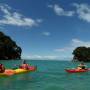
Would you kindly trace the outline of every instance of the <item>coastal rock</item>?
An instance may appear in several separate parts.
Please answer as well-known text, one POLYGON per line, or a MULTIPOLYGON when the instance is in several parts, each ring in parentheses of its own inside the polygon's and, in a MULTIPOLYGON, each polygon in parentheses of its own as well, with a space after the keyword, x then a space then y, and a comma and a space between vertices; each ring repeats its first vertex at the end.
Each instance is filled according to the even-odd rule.
POLYGON ((21 59, 21 55, 22 49, 17 45, 15 41, 14 41, 8 36, 7 36, 2 32, 0 32, 0 60, 6 60, 17 59, 21 59))

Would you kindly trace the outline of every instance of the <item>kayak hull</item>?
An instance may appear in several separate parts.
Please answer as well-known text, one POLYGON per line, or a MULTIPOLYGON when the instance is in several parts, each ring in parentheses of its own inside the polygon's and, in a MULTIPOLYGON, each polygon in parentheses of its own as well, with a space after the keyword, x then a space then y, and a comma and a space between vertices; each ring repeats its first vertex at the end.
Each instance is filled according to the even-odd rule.
POLYGON ((18 74, 30 72, 30 70, 20 69, 16 69, 14 70, 16 75, 17 74, 18 74))
POLYGON ((71 73, 77 73, 86 72, 90 71, 87 69, 79 69, 81 70, 75 69, 65 69, 66 72, 71 73))
POLYGON ((36 70, 37 68, 35 66, 31 66, 29 67, 28 68, 28 69, 19 68, 14 70, 15 72, 15 74, 19 74, 23 73, 32 72, 36 70))

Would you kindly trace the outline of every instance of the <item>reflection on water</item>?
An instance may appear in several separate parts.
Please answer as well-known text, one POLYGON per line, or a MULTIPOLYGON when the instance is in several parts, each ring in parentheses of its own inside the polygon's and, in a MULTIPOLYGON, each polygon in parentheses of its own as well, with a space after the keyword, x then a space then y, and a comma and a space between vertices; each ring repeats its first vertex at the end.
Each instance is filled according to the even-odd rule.
POLYGON ((19 89, 23 90, 23 88, 24 88, 28 85, 29 85, 30 82, 31 84, 32 78, 30 75, 31 74, 19 74, 21 75, 16 75, 9 77, 2 77, 0 80, 0 86, 2 86, 0 89, 2 88, 4 90, 14 90, 19 89))

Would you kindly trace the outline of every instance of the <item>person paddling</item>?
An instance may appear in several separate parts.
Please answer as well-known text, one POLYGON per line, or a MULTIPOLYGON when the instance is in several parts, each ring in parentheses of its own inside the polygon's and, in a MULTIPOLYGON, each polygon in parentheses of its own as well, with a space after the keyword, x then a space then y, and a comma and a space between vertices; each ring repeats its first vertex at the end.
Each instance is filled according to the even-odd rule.
POLYGON ((79 64, 77 68, 78 69, 87 69, 85 64, 83 62, 79 64))
POLYGON ((20 68, 23 69, 28 69, 29 67, 30 66, 26 63, 26 59, 25 61, 24 59, 22 65, 20 65, 20 68))
POLYGON ((3 64, 0 64, 0 73, 1 73, 5 72, 5 68, 3 64))

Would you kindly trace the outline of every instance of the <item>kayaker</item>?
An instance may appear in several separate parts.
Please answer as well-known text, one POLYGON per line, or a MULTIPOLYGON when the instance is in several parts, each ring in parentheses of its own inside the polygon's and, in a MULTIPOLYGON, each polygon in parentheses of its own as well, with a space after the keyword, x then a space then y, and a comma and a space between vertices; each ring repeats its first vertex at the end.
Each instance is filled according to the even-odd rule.
POLYGON ((77 69, 86 69, 86 66, 83 62, 79 64, 77 69))
POLYGON ((26 64, 26 60, 23 60, 23 64, 26 64))
POLYGON ((23 69, 28 69, 29 67, 29 66, 26 62, 26 60, 24 60, 22 64, 21 66, 20 64, 20 68, 23 69))
POLYGON ((0 73, 3 73, 5 70, 5 68, 3 64, 0 64, 0 73))

